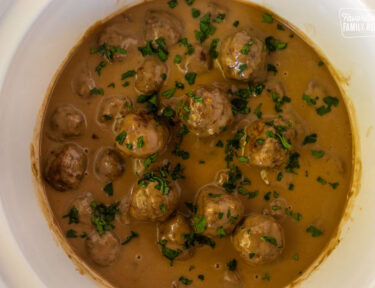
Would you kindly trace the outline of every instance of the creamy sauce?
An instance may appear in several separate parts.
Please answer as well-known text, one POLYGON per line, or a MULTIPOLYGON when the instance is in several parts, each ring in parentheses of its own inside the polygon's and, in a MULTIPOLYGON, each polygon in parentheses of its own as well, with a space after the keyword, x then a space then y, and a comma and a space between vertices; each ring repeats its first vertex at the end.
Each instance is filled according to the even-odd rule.
MULTIPOLYGON (((229 285, 224 279, 228 272, 227 263, 235 258, 238 262, 237 271, 243 287, 284 287, 297 278, 317 259, 337 230, 348 198, 352 177, 352 137, 348 114, 340 91, 325 65, 317 65, 322 60, 301 38, 275 19, 270 24, 263 20, 264 11, 259 8, 233 1, 213 1, 227 10, 225 18, 221 23, 213 23, 217 31, 204 42, 207 47, 215 37, 221 40, 233 33, 251 25, 264 38, 270 35, 288 44, 286 48, 269 54, 266 62, 275 65, 278 73, 268 72, 266 82, 281 81, 291 102, 283 105, 283 115, 295 121, 298 134, 295 149, 300 155, 300 168, 296 169, 296 174, 286 172, 284 168, 264 170, 242 163, 237 163, 243 175, 251 180, 251 185, 245 187, 250 191, 259 190, 258 195, 251 199, 242 195, 238 195, 245 208, 245 215, 270 209, 270 201, 264 199, 266 192, 277 191, 285 199, 294 212, 300 212, 303 218, 298 222, 291 217, 285 216, 279 221, 285 232, 285 246, 281 256, 272 263, 255 266, 248 265, 233 247, 230 236, 214 239, 216 245, 215 249, 205 246, 196 248, 193 256, 183 261, 176 260, 173 267, 162 255, 157 240, 157 224, 131 221, 123 215, 118 215, 114 223, 116 233, 122 242, 135 230, 140 235, 121 247, 119 259, 108 267, 99 266, 92 262, 87 251, 84 238, 66 238, 76 253, 96 271, 116 287, 171 287, 173 281, 184 287, 179 278, 183 276, 194 281, 189 287, 242 287, 229 285), (320 98, 315 106, 308 105, 302 98, 312 80, 324 88, 326 94, 337 98, 340 104, 322 117, 314 109, 323 103, 320 98), (317 143, 302 145, 304 137, 313 133, 318 134, 317 143), (318 237, 314 237, 305 230, 312 224, 324 233, 318 237), (323 158, 315 158, 310 150, 324 150, 323 158), (325 184, 317 181, 318 176, 329 182, 325 184), (283 176, 280 182, 276 179, 280 171, 283 176), (340 183, 335 189, 329 183, 340 183), (204 281, 197 278, 200 274, 204 275, 204 281), (237 28, 233 24, 236 20, 240 21, 237 28), (282 25, 283 30, 278 29, 277 24, 282 25), (191 265, 196 267, 190 271, 191 265)), ((197 0, 191 8, 182 0, 172 10, 165 1, 147 2, 129 9, 95 29, 77 49, 62 71, 51 94, 44 120, 41 146, 42 168, 52 150, 59 150, 62 145, 61 141, 51 140, 48 122, 54 110, 62 104, 71 104, 82 112, 88 125, 83 135, 70 141, 84 147, 88 158, 88 164, 85 176, 77 189, 59 192, 46 183, 45 191, 56 220, 63 232, 73 229, 79 234, 92 231, 89 226, 81 224, 68 224, 68 219, 62 217, 68 213, 72 202, 89 191, 97 203, 111 204, 128 196, 139 179, 135 172, 136 160, 125 156, 125 173, 113 183, 114 196, 108 196, 102 189, 108 182, 98 178, 94 171, 94 159, 102 147, 113 147, 115 135, 111 126, 101 124, 97 120, 99 106, 103 97, 114 96, 126 96, 135 102, 139 94, 134 87, 134 76, 121 81, 121 75, 140 66, 144 58, 137 49, 129 49, 123 61, 109 64, 101 70, 101 76, 95 75, 96 87, 104 89, 104 95, 95 95, 87 99, 78 96, 72 89, 72 81, 84 64, 96 75, 95 68, 104 58, 90 54, 90 48, 97 46, 98 35, 108 25, 119 22, 125 34, 138 43, 134 47, 145 46, 143 27, 145 14, 149 9, 163 10, 173 13, 184 23, 184 35, 191 43, 195 43, 194 30, 199 30, 199 20, 207 10, 207 2, 197 0), (192 17, 192 7, 201 10, 201 16, 197 18, 192 17), (129 81, 129 87, 121 86, 125 81, 129 81), (111 83, 115 83, 115 87, 106 87, 111 83)), ((190 159, 183 160, 172 153, 175 148, 171 133, 167 150, 160 154, 153 166, 161 165, 166 158, 174 165, 179 162, 185 166, 185 179, 178 180, 181 192, 178 208, 179 213, 190 214, 183 202, 192 202, 198 190, 204 185, 215 182, 218 172, 226 168, 224 148, 215 147, 219 139, 225 143, 242 124, 244 118, 254 122, 256 107, 261 103, 262 118, 276 115, 271 94, 264 89, 262 94, 249 100, 250 114, 246 116, 240 115, 228 129, 217 136, 199 138, 191 133, 185 136, 180 149, 190 152, 190 159)), ((216 82, 225 82, 229 87, 246 88, 248 84, 224 78, 217 61, 210 72, 197 75, 195 83, 191 86, 184 80, 184 75, 174 62, 175 54, 182 55, 187 49, 181 45, 169 46, 168 77, 160 92, 173 88, 176 80, 185 84, 185 90, 177 89, 175 94, 169 101, 160 95, 161 104, 172 105, 186 93, 195 89, 198 85, 216 82)))

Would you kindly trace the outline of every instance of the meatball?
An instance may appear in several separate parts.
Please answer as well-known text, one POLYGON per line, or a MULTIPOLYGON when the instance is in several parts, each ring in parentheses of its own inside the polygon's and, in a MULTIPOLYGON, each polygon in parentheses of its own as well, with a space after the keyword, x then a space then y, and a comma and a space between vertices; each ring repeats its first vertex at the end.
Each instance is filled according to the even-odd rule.
POLYGON ((229 194, 223 189, 216 186, 211 185, 203 187, 199 192, 198 197, 196 202, 197 208, 196 216, 203 216, 207 223, 206 229, 202 234, 206 236, 221 237, 231 234, 237 224, 243 216, 244 212, 244 208, 241 201, 233 195, 229 194))
POLYGON ((48 183, 55 189, 60 191, 64 191, 77 188, 84 176, 87 166, 87 157, 81 147, 75 144, 65 144, 60 151, 52 155, 48 160, 45 177, 48 183))
POLYGON ((96 231, 92 231, 89 235, 86 240, 86 245, 87 251, 89 255, 93 262, 101 266, 108 266, 115 262, 119 258, 121 245, 119 239, 115 233, 110 231, 105 232, 101 237, 96 231))
POLYGON ((160 177, 156 178, 152 178, 146 181, 142 178, 139 183, 132 192, 129 211, 130 216, 135 219, 140 221, 163 222, 173 213, 177 206, 179 198, 179 191, 174 183, 167 183, 165 179, 163 179, 160 184, 158 181, 160 177), (170 189, 163 190, 162 188, 165 188, 166 183, 170 189))
POLYGON ((117 128, 118 134, 115 139, 115 144, 117 148, 121 150, 124 154, 138 158, 145 158, 164 149, 167 141, 167 132, 165 128, 156 122, 152 116, 147 114, 138 114, 130 113, 120 120, 122 122, 117 124, 117 128))
POLYGON ((103 148, 98 154, 95 161, 95 171, 98 176, 103 179, 107 181, 113 181, 120 177, 123 173, 125 169, 125 164, 124 160, 120 154, 116 150, 112 148, 103 148))
POLYGON ((95 87, 96 89, 96 84, 94 76, 94 73, 87 67, 83 67, 75 74, 73 78, 71 83, 73 92, 79 96, 86 99, 93 95, 92 91, 95 87))
POLYGON ((289 153, 293 148, 293 143, 296 137, 296 129, 292 126, 292 122, 279 118, 275 118, 271 121, 259 120, 252 122, 247 129, 248 139, 249 140, 245 152, 250 160, 250 164, 262 168, 274 168, 286 164, 289 158, 289 153))
POLYGON ((211 2, 207 4, 207 11, 206 9, 205 13, 210 13, 212 19, 219 19, 215 21, 220 21, 226 15, 228 15, 228 9, 222 6, 211 2))
POLYGON ((91 223, 92 211, 91 204, 94 200, 93 195, 89 192, 82 195, 81 195, 77 198, 71 203, 70 209, 75 209, 78 213, 78 217, 80 225, 81 224, 90 225, 91 223))
POLYGON ((152 41, 162 37, 165 41, 168 48, 176 44, 182 37, 184 30, 183 24, 177 17, 172 14, 168 12, 162 11, 149 11, 146 16, 144 29, 145 41, 152 41))
POLYGON ((209 49, 199 44, 195 44, 194 46, 193 44, 194 52, 194 53, 190 55, 188 54, 184 56, 182 61, 179 67, 184 73, 193 72, 199 74, 205 73, 206 72, 212 69, 213 65, 213 61, 209 53, 209 49))
POLYGON ((230 103, 225 92, 219 88, 212 85, 201 85, 196 90, 189 94, 182 106, 180 116, 183 122, 188 126, 190 130, 198 136, 203 137, 218 134, 228 125, 233 121, 233 116, 230 103))
POLYGON ((287 209, 290 207, 286 199, 282 198, 275 198, 277 199, 273 199, 269 204, 269 208, 268 206, 265 210, 264 208, 264 214, 273 216, 273 217, 279 221, 283 220, 285 218, 287 209))
POLYGON ((108 45, 111 47, 120 48, 124 50, 119 50, 111 55, 105 54, 104 56, 109 60, 115 62, 119 62, 123 60, 128 54, 128 50, 132 47, 137 45, 138 41, 134 38, 130 36, 123 33, 123 27, 117 23, 107 27, 104 31, 103 29, 98 38, 98 45, 102 46, 103 45, 108 45))
POLYGON ((251 30, 245 30, 234 33, 224 40, 221 47, 221 51, 219 55, 219 60, 223 71, 226 77, 242 81, 257 80, 265 74, 266 53, 263 41, 257 38, 251 30))
POLYGON ((86 120, 82 112, 77 109, 73 106, 68 104, 69 105, 62 105, 56 108, 52 114, 50 118, 49 123, 48 136, 52 139, 57 141, 61 141, 79 137, 84 134, 86 127, 86 120))
POLYGON ((234 247, 240 254, 246 262, 253 264, 262 264, 271 262, 281 255, 284 247, 284 233, 282 228, 273 217, 256 213, 248 216, 242 225, 236 229, 233 238, 233 243, 234 247))
POLYGON ((192 230, 188 222, 183 215, 177 215, 166 222, 159 225, 158 230, 158 239, 161 243, 165 242, 165 247, 169 249, 177 251, 181 251, 179 255, 176 259, 179 260, 183 260, 192 256, 193 251, 191 247, 190 249, 185 249, 185 242, 184 235, 192 233, 192 230))
POLYGON ((160 90, 163 84, 165 78, 161 75, 166 75, 168 71, 167 65, 156 58, 152 57, 145 60, 142 65, 138 68, 135 81, 135 85, 136 89, 142 93, 146 94, 150 94, 160 90))
POLYGON ((110 96, 112 97, 107 97, 102 100, 99 106, 99 110, 97 119, 101 123, 112 123, 114 119, 118 117, 122 117, 132 110, 133 105, 131 101, 128 97, 116 96, 110 96))

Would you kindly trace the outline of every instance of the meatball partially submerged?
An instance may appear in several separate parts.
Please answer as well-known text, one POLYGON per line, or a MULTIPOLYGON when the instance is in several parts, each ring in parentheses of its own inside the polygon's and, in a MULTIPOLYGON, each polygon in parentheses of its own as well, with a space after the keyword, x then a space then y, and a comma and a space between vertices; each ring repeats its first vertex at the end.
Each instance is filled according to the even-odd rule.
POLYGON ((251 30, 242 30, 244 31, 237 32, 231 35, 223 41, 219 58, 222 69, 226 77, 243 81, 255 80, 264 75, 266 70, 265 68, 267 51, 264 48, 264 42, 257 38, 251 30))
POLYGON ((163 11, 149 11, 146 16, 144 29, 145 41, 151 41, 159 39, 157 38, 163 38, 165 41, 168 48, 176 44, 182 37, 184 30, 183 24, 177 17, 170 13, 163 11))
POLYGON ((86 120, 82 112, 77 109, 71 105, 61 105, 55 109, 52 115, 51 115, 49 123, 48 136, 54 140, 61 141, 69 139, 76 138, 84 134, 86 127, 86 120))
POLYGON ((99 107, 98 116, 98 121, 101 123, 112 123, 115 118, 119 117, 124 117, 127 113, 131 111, 133 106, 131 101, 128 97, 124 96, 110 96, 112 97, 107 97, 102 100, 99 107))
POLYGON ((137 40, 134 38, 124 34, 123 31, 123 26, 117 23, 108 27, 99 35, 98 39, 98 43, 99 47, 97 52, 103 56, 109 61, 115 62, 119 62, 123 60, 128 54, 128 50, 129 48, 137 45, 137 40))
POLYGON ((137 114, 131 113, 120 119, 116 126, 117 135, 115 139, 115 144, 117 148, 127 155, 139 158, 144 158, 149 156, 164 149, 167 139, 168 134, 165 128, 156 122, 152 116, 147 114, 137 114))
POLYGON ((284 247, 284 234, 282 228, 273 217, 260 214, 252 214, 246 218, 243 224, 237 228, 233 237, 233 243, 234 247, 240 254, 246 262, 253 264, 262 264, 271 262, 281 255, 284 247))
POLYGON ((101 266, 108 266, 115 262, 118 258, 120 254, 120 250, 121 246, 120 240, 114 232, 106 231, 101 237, 96 231, 92 231, 89 235, 86 240, 86 245, 87 251, 93 262, 101 266))
POLYGON ((118 178, 122 175, 125 169, 125 162, 121 155, 113 148, 103 148, 98 154, 95 161, 95 171, 98 176, 104 180, 109 181, 113 181, 118 178))
POLYGON ((75 144, 65 144, 60 151, 50 156, 46 168, 45 177, 48 183, 55 189, 60 191, 64 191, 77 188, 80 184, 86 170, 87 166, 87 157, 81 147, 75 144))
POLYGON ((250 164, 256 166, 263 168, 273 168, 286 164, 289 158, 289 154, 293 147, 293 143, 296 137, 296 130, 293 125, 292 121, 288 121, 281 118, 275 118, 269 121, 262 120, 258 120, 250 124, 250 125, 247 129, 247 135, 250 137, 245 152, 250 160, 250 164))
POLYGON ((187 94, 188 95, 182 106, 181 113, 182 120, 188 127, 188 128, 198 136, 205 137, 218 134, 228 125, 233 121, 233 116, 230 103, 227 94, 221 89, 212 85, 201 85, 194 91, 187 94))
POLYGON ((188 54, 184 55, 181 63, 179 66, 181 70, 185 73, 192 72, 199 74, 205 73, 206 72, 212 69, 213 65, 213 61, 210 55, 209 50, 208 48, 203 46, 199 44, 194 44, 196 45, 192 45, 194 52, 192 55, 188 54))
POLYGON ((136 89, 142 93, 146 94, 150 94, 160 90, 164 82, 165 78, 163 75, 166 75, 168 71, 167 65, 156 58, 152 57, 154 58, 149 58, 145 60, 141 66, 137 70, 135 85, 136 89))
POLYGON ((92 210, 91 204, 94 200, 93 195, 89 192, 88 192, 76 198, 71 204, 70 209, 71 213, 75 214, 76 212, 78 215, 78 220, 80 224, 90 225, 91 224, 92 210), (73 208, 73 213, 72 211, 73 208))
POLYGON ((96 88, 96 84, 94 76, 94 74, 91 69, 85 66, 78 70, 76 74, 74 76, 71 83, 72 89, 73 92, 79 96, 86 99, 93 95, 95 95, 91 92, 96 88))
POLYGON ((179 254, 175 259, 178 260, 183 260, 192 256, 193 251, 192 248, 186 249, 184 235, 192 233, 192 229, 189 224, 183 215, 178 215, 159 225, 158 230, 158 238, 159 242, 162 246, 175 251, 179 254))
POLYGON ((206 186, 199 191, 198 197, 196 202, 197 208, 196 217, 204 217, 207 223, 203 235, 216 237, 220 236, 221 237, 231 234, 237 224, 243 216, 244 212, 244 207, 240 200, 233 195, 229 194, 223 189, 217 186, 209 185, 211 186, 206 186))
POLYGON ((139 180, 137 185, 134 187, 131 195, 129 212, 131 217, 140 221, 163 222, 173 213, 177 206, 179 198, 179 191, 176 183, 169 180, 168 173, 156 170, 152 172, 144 174, 143 178, 139 180))

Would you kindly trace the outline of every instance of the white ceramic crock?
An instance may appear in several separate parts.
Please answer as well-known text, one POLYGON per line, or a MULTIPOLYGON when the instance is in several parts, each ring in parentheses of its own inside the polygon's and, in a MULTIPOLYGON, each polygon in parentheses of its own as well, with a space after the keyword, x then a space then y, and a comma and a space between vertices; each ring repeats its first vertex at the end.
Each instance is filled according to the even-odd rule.
MULTIPOLYGON (((35 122, 47 88, 56 71, 70 50, 90 25, 126 5, 138 2, 126 0, 0 0, 0 146, 0 287, 51 287, 55 288, 76 287, 96 287, 91 280, 79 274, 63 251, 57 245, 39 208, 32 186, 29 151, 35 122)), ((312 40, 321 49, 322 53, 337 71, 341 81, 347 83, 342 86, 355 110, 354 122, 358 129, 360 155, 362 162, 361 189, 350 210, 350 220, 343 225, 340 236, 340 243, 331 254, 299 287, 339 288, 375 288, 375 148, 375 80, 374 76, 375 58, 375 37, 355 38, 344 38, 340 31, 339 11, 343 8, 368 9, 360 12, 364 15, 371 15, 371 5, 375 10, 375 0, 369 0, 365 3, 359 0, 254 0, 292 23, 312 40)))

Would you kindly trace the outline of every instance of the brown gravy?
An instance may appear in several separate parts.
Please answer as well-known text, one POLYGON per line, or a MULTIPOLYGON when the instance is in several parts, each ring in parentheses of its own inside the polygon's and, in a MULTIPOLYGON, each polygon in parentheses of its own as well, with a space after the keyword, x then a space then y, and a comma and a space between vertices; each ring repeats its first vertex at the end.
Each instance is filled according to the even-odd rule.
MULTIPOLYGON (((217 30, 203 43, 208 47, 214 38, 220 39, 217 50, 220 54, 221 41, 227 36, 251 25, 263 39, 270 35, 284 43, 287 47, 268 54, 267 63, 273 65, 277 72, 269 71, 262 83, 282 82, 290 101, 283 104, 281 114, 295 121, 298 135, 295 150, 300 154, 299 161, 300 167, 294 173, 287 173, 283 167, 270 170, 263 170, 237 161, 243 175, 251 180, 251 185, 245 186, 250 192, 258 191, 253 198, 237 194, 245 208, 245 215, 255 212, 263 213, 265 209, 272 210, 270 204, 274 199, 274 190, 286 201, 294 213, 298 212, 303 216, 297 220, 286 215, 279 221, 285 232, 285 247, 280 257, 272 263, 261 265, 249 265, 240 256, 231 243, 231 236, 214 239, 217 247, 197 247, 192 257, 183 261, 175 260, 173 267, 162 255, 157 240, 157 224, 130 220, 123 215, 117 215, 114 222, 115 232, 123 243, 133 230, 140 235, 121 247, 119 259, 107 267, 96 265, 89 256, 82 233, 90 233, 89 225, 69 224, 67 218, 62 218, 70 211, 73 200, 89 191, 97 203, 111 204, 125 199, 139 179, 134 171, 139 161, 125 155, 125 171, 122 176, 113 182, 113 197, 106 194, 102 189, 108 182, 98 178, 94 171, 94 159, 102 147, 113 147, 115 136, 111 126, 101 124, 97 121, 99 105, 105 96, 127 96, 135 102, 140 93, 134 87, 134 76, 121 80, 121 75, 140 66, 145 57, 136 49, 130 50, 121 62, 108 63, 101 71, 100 77, 94 70, 103 59, 100 55, 90 53, 90 48, 97 46, 98 35, 107 27, 115 23, 136 42, 135 47, 145 46, 143 27, 146 12, 153 9, 168 11, 178 17, 184 24, 184 36, 192 43, 196 43, 194 30, 199 30, 199 21, 208 9, 208 2, 196 0, 191 7, 181 0, 175 8, 170 8, 166 1, 157 0, 140 4, 125 11, 94 29, 76 50, 61 72, 50 95, 41 135, 41 164, 43 168, 52 151, 58 151, 64 143, 75 143, 84 148, 88 159, 88 166, 82 181, 77 189, 59 192, 46 183, 45 191, 56 220, 64 234, 71 229, 77 232, 78 238, 66 238, 74 251, 91 267, 116 287, 185 287, 179 279, 183 276, 193 281, 189 287, 283 287, 299 277, 318 257, 336 232, 345 208, 352 179, 352 136, 348 113, 342 96, 331 74, 314 50, 292 31, 276 19, 271 22, 260 8, 234 1, 216 0, 212 2, 224 8, 226 18, 220 23, 213 23, 217 30), (56 108, 63 104, 70 104, 83 113, 87 127, 82 135, 71 140, 52 139, 48 121, 56 108), (103 89, 104 95, 95 95, 83 99, 72 90, 72 81, 84 64, 95 74, 96 87, 103 89), (324 104, 321 98, 316 100, 317 104, 310 105, 302 99, 312 81, 324 89, 325 96, 335 96, 339 105, 330 107, 331 112, 320 116, 315 109, 324 104), (235 276, 229 273, 226 264, 234 258, 238 263, 235 276), (318 134, 316 143, 302 145, 305 137, 314 133, 318 134), (305 230, 312 225, 324 233, 316 237, 305 230), (192 18, 192 7, 201 11, 200 17, 192 18), (241 281, 226 281, 228 277, 239 277, 241 281), (197 275, 204 275, 204 280, 199 279, 197 275), (238 28, 232 24, 239 20, 238 28), (128 80, 129 86, 122 86, 128 80), (324 151, 324 155, 319 155, 319 151, 324 151), (113 82, 115 87, 108 87, 113 82)), ((184 160, 174 154, 175 145, 170 138, 165 152, 160 153, 152 167, 160 166, 166 158, 173 165, 183 163, 185 179, 178 179, 181 193, 177 210, 186 215, 190 213, 184 203, 194 201, 195 194, 204 185, 216 182, 218 171, 226 169, 225 148, 215 147, 218 141, 226 142, 242 124, 245 118, 250 122, 257 119, 255 112, 260 103, 263 118, 277 115, 274 102, 266 87, 259 96, 250 98, 248 104, 251 110, 249 115, 237 115, 234 123, 219 135, 206 138, 200 138, 190 133, 183 138, 181 149, 190 153, 189 159, 184 160)), ((187 49, 182 45, 178 44, 168 48, 168 77, 158 94, 175 87, 175 80, 184 83, 184 90, 178 88, 171 100, 159 95, 161 105, 173 105, 187 93, 201 84, 225 81, 230 89, 247 88, 247 83, 225 78, 216 60, 212 70, 206 73, 198 74, 193 85, 189 85, 181 71, 174 62, 175 55, 183 55, 187 49)), ((136 109, 145 106, 136 103, 136 109)), ((176 135, 170 132, 172 138, 176 135)))

